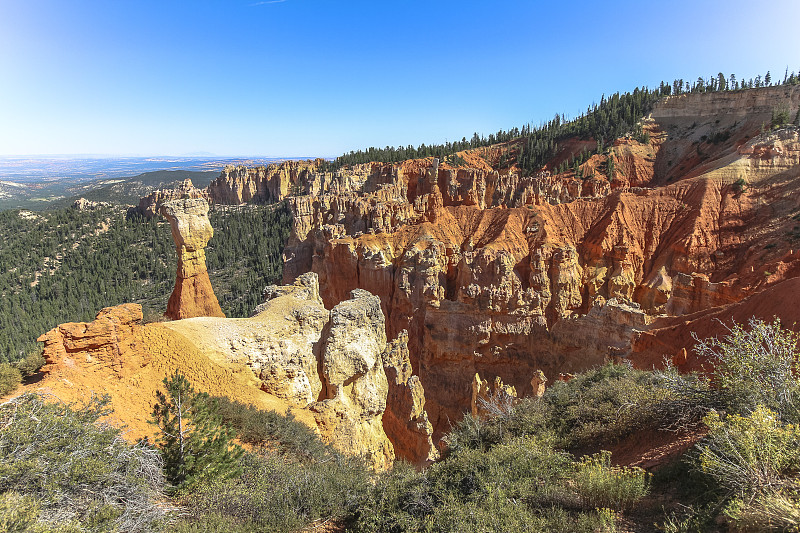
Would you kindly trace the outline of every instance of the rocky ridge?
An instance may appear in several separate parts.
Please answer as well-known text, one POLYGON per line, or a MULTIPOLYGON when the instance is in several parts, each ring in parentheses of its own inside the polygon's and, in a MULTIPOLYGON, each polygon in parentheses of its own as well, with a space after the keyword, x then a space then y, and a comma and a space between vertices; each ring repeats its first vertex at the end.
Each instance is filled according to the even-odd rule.
POLYGON ((431 158, 400 163, 361 165, 332 174, 308 174, 306 195, 289 197, 295 224, 286 250, 285 282, 309 270, 320 275, 320 295, 328 308, 346 299, 353 289, 364 289, 380 297, 389 338, 408 331, 410 362, 426 391, 428 416, 439 435, 470 406, 475 373, 491 382, 497 377, 521 395, 532 394, 531 377, 541 370, 548 376, 578 371, 613 357, 644 365, 691 347, 691 343, 641 343, 667 319, 705 313, 741 302, 775 284, 798 275, 799 264, 792 235, 800 209, 800 138, 794 126, 764 132, 775 106, 786 105, 794 117, 800 106, 799 87, 773 87, 739 92, 688 95, 661 100, 642 124, 652 140, 646 145, 629 138, 619 139, 607 154, 593 155, 583 166, 583 181, 571 173, 554 175, 545 169, 533 177, 483 168, 453 167, 431 158), (611 158, 616 170, 610 178, 596 173, 611 158))
POLYGON ((145 424, 162 377, 177 368, 199 389, 261 407, 290 413, 319 431, 322 440, 345 452, 361 455, 377 470, 390 467, 395 457, 395 445, 402 449, 401 456, 421 466, 437 456, 425 410, 424 392, 417 377, 411 374, 403 335, 387 343, 384 319, 378 298, 362 290, 355 290, 349 299, 328 310, 322 305, 316 274, 306 274, 290 286, 266 288, 265 301, 249 319, 198 317, 143 325, 140 305, 128 304, 102 310, 92 323, 62 324, 39 338, 44 343, 45 379, 29 388, 48 390, 69 398, 82 390, 111 393, 117 421, 130 427, 132 439, 152 434, 153 428, 145 424), (384 417, 393 421, 384 432, 384 417))

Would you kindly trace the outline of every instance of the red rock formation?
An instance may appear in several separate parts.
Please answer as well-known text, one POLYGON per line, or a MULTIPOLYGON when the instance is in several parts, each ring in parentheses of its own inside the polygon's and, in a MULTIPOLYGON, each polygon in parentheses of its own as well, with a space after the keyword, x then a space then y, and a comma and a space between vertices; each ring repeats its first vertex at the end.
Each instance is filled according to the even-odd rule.
POLYGON ((105 368, 112 372, 118 372, 127 354, 136 351, 136 331, 140 326, 143 317, 141 305, 135 304, 124 304, 119 306, 101 309, 92 323, 65 323, 40 336, 37 341, 44 343, 44 356, 47 364, 42 370, 48 373, 53 372, 58 366, 74 366, 78 364, 84 367, 94 367, 105 368), (81 358, 77 363, 75 357, 81 358))
MULTIPOLYGON (((469 408, 472 379, 477 372, 490 381, 497 377, 523 395, 534 393, 529 378, 538 369, 549 375, 579 371, 611 357, 638 357, 637 335, 652 328, 658 314, 686 315, 730 305, 800 272, 800 256, 790 253, 793 219, 800 211, 800 140, 796 127, 759 135, 759 128, 775 104, 786 101, 795 113, 800 102, 798 86, 763 90, 673 98, 658 104, 644 126, 652 134, 649 145, 626 139, 618 141, 608 156, 594 156, 586 165, 597 167, 612 156, 619 171, 610 182, 600 175, 583 181, 564 175, 539 174, 529 177, 478 168, 453 168, 428 158, 394 165, 374 165, 341 172, 318 193, 293 199, 294 228, 286 249, 286 281, 309 269, 320 274, 321 295, 327 307, 345 299, 352 289, 364 288, 380 296, 390 338, 407 329, 412 366, 425 386, 428 414, 438 432, 469 408), (706 106, 720 110, 718 115, 707 113, 706 106), (711 142, 727 135, 728 142, 711 142)), ((664 344, 669 357, 685 346, 664 344)))
POLYGON ((169 201, 161 205, 161 213, 170 223, 178 257, 178 262, 175 286, 169 300, 165 315, 174 320, 199 316, 209 316, 224 317, 210 282, 205 261, 205 247, 213 234, 213 230, 208 219, 207 214, 209 208, 206 200, 201 198, 169 201))
POLYGON ((425 410, 425 395, 424 388, 418 377, 413 372, 407 345, 408 341, 407 332, 403 331, 396 339, 388 344, 383 354, 383 363, 389 386, 386 409, 382 420, 383 428, 394 447, 397 456, 421 468, 433 462, 440 455, 432 440, 433 428, 425 410))
MULTIPOLYGON (((319 172, 319 162, 288 162, 255 169, 227 168, 206 193, 217 204, 288 198, 295 222, 285 253, 284 281, 289 282, 310 270, 319 275, 321 297, 327 309, 349 299, 352 289, 363 288, 379 296, 388 339, 407 331, 410 365, 425 388, 427 414, 438 435, 470 407, 472 379, 478 373, 491 383, 498 378, 524 396, 541 391, 529 378, 542 370, 548 376, 568 375, 609 359, 627 358, 644 367, 674 356, 687 368, 695 368, 688 331, 716 332, 705 318, 733 308, 740 320, 768 308, 753 303, 765 291, 800 275, 800 245, 793 240, 800 210, 800 136, 793 126, 761 134, 776 104, 786 104, 794 114, 800 105, 800 87, 772 87, 763 89, 669 97, 658 103, 641 125, 651 138, 647 144, 630 138, 618 139, 607 153, 596 154, 583 164, 583 181, 570 173, 552 174, 559 162, 595 143, 591 140, 565 139, 558 154, 537 174, 522 177, 515 168, 494 170, 502 154, 513 153, 515 142, 461 153, 467 164, 457 167, 429 157, 395 164, 370 163, 333 172, 319 172), (609 159, 616 170, 606 177, 609 159)), ((391 441, 421 457, 427 441, 419 431, 410 442, 390 435, 414 417, 394 416, 390 407, 383 418, 391 441)), ((408 396, 403 373, 387 367, 387 373, 397 372, 396 393, 408 396)), ((792 318, 783 305, 768 310, 792 318)))

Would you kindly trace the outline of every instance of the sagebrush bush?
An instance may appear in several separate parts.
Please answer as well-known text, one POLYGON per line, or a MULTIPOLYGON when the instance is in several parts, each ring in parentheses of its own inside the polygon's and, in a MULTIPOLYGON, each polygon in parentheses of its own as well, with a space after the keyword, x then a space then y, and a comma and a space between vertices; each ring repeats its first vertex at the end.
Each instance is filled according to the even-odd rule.
POLYGON ((273 411, 266 411, 223 397, 214 397, 217 407, 217 411, 224 423, 234 428, 240 441, 258 447, 263 447, 273 452, 287 453, 297 458, 308 460, 322 460, 332 452, 331 448, 322 443, 315 432, 304 424, 294 419, 293 414, 281 415, 273 411))
POLYGON ((509 439, 488 448, 464 446, 450 452, 443 460, 433 465, 425 472, 417 473, 407 467, 396 468, 380 478, 358 510, 355 530, 362 532, 397 532, 526 531, 614 531, 613 513, 595 511, 581 512, 579 496, 572 487, 574 463, 570 455, 554 449, 552 437, 526 437, 509 439))
POLYGON ((187 518, 180 524, 172 526, 177 531, 218 531, 238 530, 252 532, 290 532, 300 530, 316 520, 337 520, 346 518, 364 498, 369 486, 368 470, 362 462, 339 455, 330 455, 326 461, 312 462, 287 461, 287 456, 266 452, 259 455, 246 453, 242 460, 242 473, 239 477, 202 483, 181 499, 187 518))
POLYGON ((723 490, 740 495, 759 493, 764 490, 773 490, 794 482, 786 477, 788 473, 796 473, 800 464, 800 427, 782 423, 776 413, 760 405, 748 416, 730 415, 723 419, 714 411, 703 420, 709 429, 708 437, 698 445, 698 461, 702 472, 712 477, 723 490))
POLYGON ((22 380, 22 375, 16 367, 9 363, 0 363, 0 396, 12 393, 18 388, 22 380))
POLYGON ((626 510, 648 493, 650 484, 650 475, 643 468, 635 467, 611 466, 611 452, 601 451, 600 453, 585 457, 578 465, 574 480, 576 489, 585 505, 589 508, 609 508, 617 510, 626 510))
POLYGON ((769 491, 753 498, 735 499, 725 508, 725 514, 736 530, 753 533, 779 531, 800 531, 800 501, 796 492, 781 490, 776 491, 769 491))
POLYGON ((714 364, 713 379, 715 387, 726 393, 727 410, 743 414, 753 412, 759 405, 763 405, 778 413, 781 418, 800 422, 797 403, 800 386, 797 376, 800 366, 800 354, 798 350, 798 334, 782 328, 779 318, 770 323, 752 317, 746 326, 734 322, 722 338, 710 338, 698 341, 694 349, 700 357, 708 359, 714 364))
POLYGON ((163 504, 164 477, 159 453, 142 445, 130 445, 122 438, 120 430, 98 422, 99 417, 108 414, 107 400, 94 398, 83 404, 66 405, 57 401, 47 402, 38 394, 25 394, 0 405, 0 493, 14 492, 36 504, 39 521, 65 527, 77 523, 90 531, 148 531, 165 516, 167 509, 163 504))

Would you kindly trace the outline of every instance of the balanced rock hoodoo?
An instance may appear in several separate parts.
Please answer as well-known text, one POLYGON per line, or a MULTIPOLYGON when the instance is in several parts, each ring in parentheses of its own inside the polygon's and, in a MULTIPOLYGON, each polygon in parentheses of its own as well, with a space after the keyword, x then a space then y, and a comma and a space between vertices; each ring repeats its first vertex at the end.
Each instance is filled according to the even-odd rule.
POLYGON ((209 208, 208 202, 202 198, 186 198, 167 202, 162 205, 160 212, 170 223, 178 257, 178 262, 175 286, 167 305, 166 316, 174 320, 202 316, 224 317, 208 276, 205 259, 205 248, 214 232, 207 215, 209 208))

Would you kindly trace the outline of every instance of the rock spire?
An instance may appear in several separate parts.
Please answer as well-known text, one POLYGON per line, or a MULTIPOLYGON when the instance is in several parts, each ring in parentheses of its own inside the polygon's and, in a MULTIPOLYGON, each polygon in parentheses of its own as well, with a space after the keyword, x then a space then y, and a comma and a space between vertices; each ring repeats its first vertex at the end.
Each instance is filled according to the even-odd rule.
POLYGON ((214 232, 207 215, 209 208, 208 202, 202 198, 187 198, 166 202, 161 207, 160 212, 170 223, 178 257, 178 262, 175 286, 168 303, 165 316, 174 320, 202 316, 224 317, 208 276, 205 259, 205 248, 214 232))

